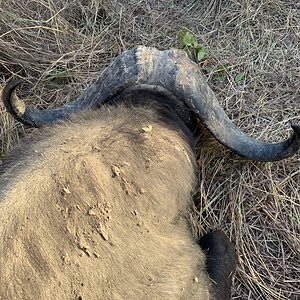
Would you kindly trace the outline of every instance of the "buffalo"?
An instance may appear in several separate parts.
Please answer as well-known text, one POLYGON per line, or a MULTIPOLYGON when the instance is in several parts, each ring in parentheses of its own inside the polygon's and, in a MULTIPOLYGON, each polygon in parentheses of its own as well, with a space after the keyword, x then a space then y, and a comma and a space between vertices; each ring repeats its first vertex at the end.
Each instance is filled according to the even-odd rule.
POLYGON ((95 83, 88 87, 75 101, 57 109, 40 110, 28 107, 16 96, 15 89, 23 82, 19 80, 10 81, 4 88, 2 98, 9 113, 22 123, 41 128, 35 136, 23 142, 7 156, 6 161, 1 165, 0 202, 0 299, 164 299, 230 299, 232 278, 236 267, 237 259, 233 245, 222 231, 212 231, 198 240, 192 235, 189 214, 197 184, 197 171, 195 155, 195 129, 200 121, 219 142, 244 158, 262 161, 274 161, 288 157, 297 152, 300 146, 300 126, 293 126, 293 135, 281 143, 266 143, 250 138, 230 121, 195 64, 191 62, 183 51, 173 49, 165 51, 140 46, 124 52, 112 62, 95 83))

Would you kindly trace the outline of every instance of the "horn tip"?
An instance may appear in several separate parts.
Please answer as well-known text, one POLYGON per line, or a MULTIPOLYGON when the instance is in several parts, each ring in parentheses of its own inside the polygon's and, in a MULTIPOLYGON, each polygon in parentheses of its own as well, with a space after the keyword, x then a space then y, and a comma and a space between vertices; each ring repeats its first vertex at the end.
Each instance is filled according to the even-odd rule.
POLYGON ((20 85, 24 82, 23 80, 18 78, 19 79, 10 79, 6 85, 5 84, 4 91, 11 92, 14 90, 20 85))
POLYGON ((8 112, 13 116, 17 118, 23 115, 26 109, 26 107, 23 101, 17 97, 16 92, 16 88, 24 82, 22 79, 11 79, 5 86, 2 92, 2 100, 8 112))

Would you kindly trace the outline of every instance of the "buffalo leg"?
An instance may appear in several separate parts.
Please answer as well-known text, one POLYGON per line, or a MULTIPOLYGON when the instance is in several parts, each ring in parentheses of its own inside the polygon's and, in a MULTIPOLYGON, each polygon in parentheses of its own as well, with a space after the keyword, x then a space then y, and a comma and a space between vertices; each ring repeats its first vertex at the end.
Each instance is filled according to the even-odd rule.
POLYGON ((229 239, 222 231, 218 230, 207 234, 202 237, 199 242, 200 246, 206 254, 206 268, 209 275, 213 283, 212 286, 211 291, 215 299, 219 300, 227 300, 231 299, 231 291, 232 279, 237 263, 237 257, 234 248, 229 239))

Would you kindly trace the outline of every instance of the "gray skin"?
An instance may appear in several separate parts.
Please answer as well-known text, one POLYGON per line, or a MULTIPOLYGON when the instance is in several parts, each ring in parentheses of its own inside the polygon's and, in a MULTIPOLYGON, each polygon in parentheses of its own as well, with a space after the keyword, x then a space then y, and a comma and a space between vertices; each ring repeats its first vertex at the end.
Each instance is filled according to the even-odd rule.
POLYGON ((27 107, 13 94, 20 81, 11 81, 3 90, 3 101, 8 111, 21 122, 34 126, 45 126, 37 140, 23 145, 12 153, 6 163, 1 166, 0 239, 0 299, 207 299, 230 299, 232 276, 236 266, 236 257, 233 246, 222 231, 213 231, 197 241, 191 236, 188 220, 192 192, 196 189, 197 172, 194 154, 194 138, 192 133, 199 119, 220 142, 238 154, 246 158, 266 161, 282 159, 295 153, 299 147, 299 126, 293 126, 294 134, 286 141, 275 144, 268 144, 251 139, 234 126, 217 102, 213 93, 197 70, 197 66, 191 62, 183 52, 177 50, 159 51, 153 48, 137 47, 120 55, 77 100, 61 108, 50 110, 39 110, 27 107))

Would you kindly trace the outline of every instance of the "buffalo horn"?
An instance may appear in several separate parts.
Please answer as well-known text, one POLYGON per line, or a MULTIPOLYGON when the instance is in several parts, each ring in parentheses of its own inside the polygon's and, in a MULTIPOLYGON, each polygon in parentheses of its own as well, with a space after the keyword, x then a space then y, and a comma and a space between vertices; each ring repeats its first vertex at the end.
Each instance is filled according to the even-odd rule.
POLYGON ((237 154, 248 159, 263 161, 274 161, 283 159, 292 155, 300 149, 300 125, 292 125, 293 133, 287 140, 277 143, 267 143, 251 138, 234 125, 220 105, 212 91, 201 74, 196 64, 189 60, 187 56, 183 51, 174 49, 164 51, 160 51, 154 48, 140 46, 124 52, 113 61, 109 67, 105 69, 96 82, 89 86, 75 101, 56 109, 40 110, 26 107, 22 101, 16 97, 14 91, 21 81, 13 80, 6 85, 3 91, 3 101, 7 109, 17 120, 30 125, 37 126, 53 123, 66 118, 72 114, 88 108, 95 108, 119 95, 125 90, 144 86, 159 91, 165 90, 165 94, 173 95, 180 100, 184 101, 218 141, 237 154))

